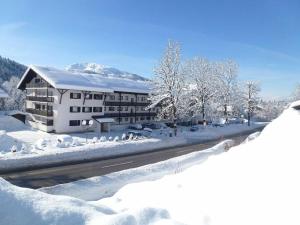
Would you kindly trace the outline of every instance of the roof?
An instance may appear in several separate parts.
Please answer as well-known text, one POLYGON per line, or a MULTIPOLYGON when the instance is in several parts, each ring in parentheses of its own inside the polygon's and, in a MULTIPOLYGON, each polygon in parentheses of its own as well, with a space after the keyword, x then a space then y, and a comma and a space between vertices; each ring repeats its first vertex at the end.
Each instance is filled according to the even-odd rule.
POLYGON ((44 79, 52 86, 57 89, 66 89, 86 91, 107 92, 112 92, 116 91, 123 92, 146 93, 150 93, 150 83, 143 81, 139 81, 128 79, 122 78, 118 78, 106 77, 100 74, 84 73, 72 72, 58 69, 50 67, 46 67, 30 65, 22 77, 17 87, 21 89, 20 87, 24 82, 26 77, 30 70, 32 70, 39 75, 44 79))
POLYGON ((0 98, 7 98, 8 96, 8 95, 4 90, 0 88, 0 98))

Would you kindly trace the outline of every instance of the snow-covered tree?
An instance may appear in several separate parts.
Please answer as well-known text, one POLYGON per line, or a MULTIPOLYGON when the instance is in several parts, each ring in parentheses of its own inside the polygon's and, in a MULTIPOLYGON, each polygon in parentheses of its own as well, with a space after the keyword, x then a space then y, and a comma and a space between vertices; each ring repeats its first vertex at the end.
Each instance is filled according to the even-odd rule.
POLYGON ((248 126, 250 126, 250 120, 253 114, 258 107, 259 100, 258 95, 260 91, 260 87, 258 82, 254 81, 247 81, 246 83, 245 81, 243 93, 244 105, 246 109, 248 122, 248 126))
POLYGON ((235 92, 237 89, 237 80, 238 64, 231 60, 228 60, 228 61, 216 63, 216 64, 215 68, 219 79, 217 80, 219 81, 218 86, 219 84, 218 91, 218 97, 217 99, 219 104, 223 109, 223 113, 226 120, 227 122, 228 118, 228 112, 230 107, 232 111, 233 97, 235 96, 235 92))
POLYGON ((295 101, 300 100, 300 84, 297 84, 292 94, 292 101, 295 101))
POLYGON ((163 56, 159 64, 154 71, 155 75, 152 81, 153 87, 150 97, 149 97, 153 105, 160 104, 161 106, 161 111, 157 114, 161 118, 168 119, 174 121, 176 124, 176 120, 182 118, 186 110, 184 100, 183 101, 186 88, 186 84, 184 72, 181 61, 180 56, 180 46, 177 42, 169 41, 167 47, 163 56))
POLYGON ((10 98, 5 99, 3 103, 1 111, 2 110, 21 110, 24 108, 25 102, 25 95, 22 91, 17 89, 17 85, 20 79, 14 76, 12 77, 11 77, 9 81, 5 81, 2 85, 2 88, 8 93, 9 97, 10 98))
POLYGON ((202 58, 195 58, 187 62, 188 68, 188 73, 190 77, 190 89, 191 87, 190 99, 192 107, 195 113, 199 113, 202 114, 202 119, 205 120, 207 115, 208 109, 210 105, 212 100, 216 95, 218 91, 217 86, 218 88, 218 78, 215 72, 214 65, 206 59, 202 58))

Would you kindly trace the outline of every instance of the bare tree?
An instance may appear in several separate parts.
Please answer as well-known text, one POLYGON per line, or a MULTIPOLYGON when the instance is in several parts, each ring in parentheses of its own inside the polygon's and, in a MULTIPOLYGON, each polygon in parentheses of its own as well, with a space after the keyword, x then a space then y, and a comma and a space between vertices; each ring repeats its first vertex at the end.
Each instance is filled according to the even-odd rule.
POLYGON ((244 102, 246 109, 247 112, 248 126, 250 126, 250 120, 254 112, 258 107, 259 99, 258 100, 258 95, 260 91, 260 87, 257 81, 247 81, 246 83, 245 81, 244 98, 244 102))
POLYGON ((152 81, 153 89, 151 94, 150 99, 153 104, 161 104, 161 110, 158 116, 161 118, 166 118, 172 120, 176 124, 177 119, 183 116, 185 111, 184 106, 183 97, 185 93, 186 87, 185 79, 180 57, 180 46, 177 42, 169 41, 167 47, 163 56, 159 64, 154 71, 155 75, 152 81))

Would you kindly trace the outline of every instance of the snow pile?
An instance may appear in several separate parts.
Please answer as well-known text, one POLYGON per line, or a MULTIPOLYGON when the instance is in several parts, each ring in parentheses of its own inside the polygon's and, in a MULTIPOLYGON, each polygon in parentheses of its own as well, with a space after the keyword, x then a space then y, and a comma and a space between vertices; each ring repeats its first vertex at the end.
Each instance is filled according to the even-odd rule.
POLYGON ((36 225, 61 224, 61 225, 70 224, 82 225, 87 224, 87 222, 98 214, 111 214, 113 211, 106 207, 94 206, 88 204, 83 201, 63 196, 53 196, 38 191, 16 187, 5 181, 4 179, 0 178, 0 198, 1 202, 0 213, 0 223, 3 224, 19 225, 26 224, 36 225))
POLYGON ((12 149, 14 146, 18 149, 20 150, 24 144, 24 143, 7 135, 5 131, 1 130, 0 131, 0 152, 1 154, 10 153, 12 149))
MULTIPOLYGON (((156 217, 155 223, 144 221, 143 225, 150 224, 158 224, 233 225, 264 225, 268 224, 277 225, 287 224, 292 225, 300 224, 299 210, 300 194, 300 184, 298 180, 300 165, 299 139, 300 119, 300 111, 290 108, 264 129, 258 137, 248 143, 232 148, 229 152, 214 157, 202 164, 194 166, 182 172, 166 176, 159 180, 129 184, 123 187, 111 197, 101 199, 91 203, 97 206, 106 205, 117 213, 109 219, 117 224, 130 224, 118 217, 138 209, 142 212, 150 208, 155 215, 163 210, 168 214, 168 220, 161 216, 156 217)), ((300 105, 300 101, 292 105, 300 105)), ((151 180, 151 170, 148 178, 151 180)), ((110 224, 106 221, 102 224, 110 224)))

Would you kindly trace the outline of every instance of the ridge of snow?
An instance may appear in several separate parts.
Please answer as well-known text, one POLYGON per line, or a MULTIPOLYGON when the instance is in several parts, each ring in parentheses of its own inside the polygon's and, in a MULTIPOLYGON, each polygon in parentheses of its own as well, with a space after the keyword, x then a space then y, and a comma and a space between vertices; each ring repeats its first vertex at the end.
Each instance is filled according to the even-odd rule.
POLYGON ((146 81, 147 79, 139 75, 123 71, 120 70, 115 68, 95 63, 76 63, 68 66, 66 68, 67 71, 79 73, 98 74, 99 74, 106 77, 123 78, 134 80, 142 81, 146 81))

